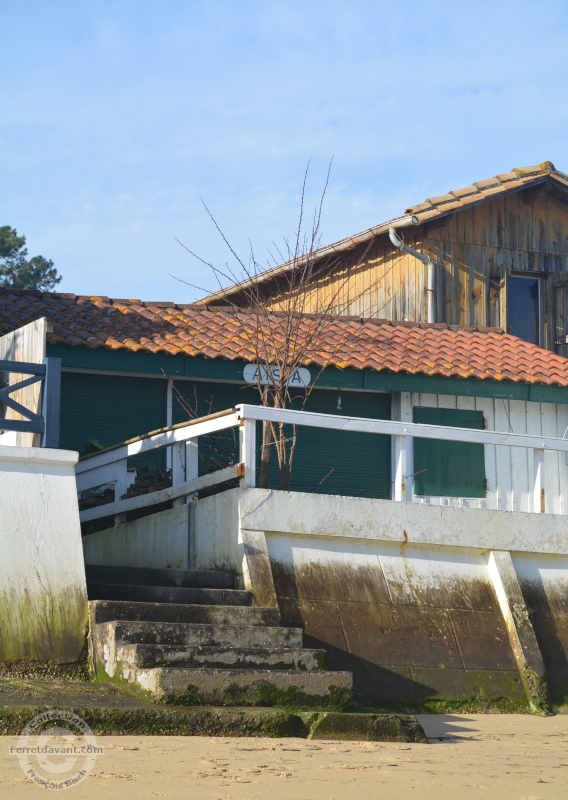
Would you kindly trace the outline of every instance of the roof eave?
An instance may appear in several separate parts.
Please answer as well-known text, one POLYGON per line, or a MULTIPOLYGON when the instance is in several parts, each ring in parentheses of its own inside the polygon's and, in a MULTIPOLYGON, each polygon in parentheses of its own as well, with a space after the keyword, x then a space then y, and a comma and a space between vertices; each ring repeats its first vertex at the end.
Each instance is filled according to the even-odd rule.
POLYGON ((334 254, 350 250, 380 235, 387 233, 390 227, 398 229, 420 225, 418 217, 412 214, 408 214, 380 224, 355 235, 319 249, 310 254, 278 266, 255 277, 246 280, 227 288, 211 294, 200 300, 195 301, 194 305, 207 305, 214 301, 220 300, 236 294, 259 283, 263 283, 289 271, 294 267, 302 267, 310 258, 318 260, 334 254))

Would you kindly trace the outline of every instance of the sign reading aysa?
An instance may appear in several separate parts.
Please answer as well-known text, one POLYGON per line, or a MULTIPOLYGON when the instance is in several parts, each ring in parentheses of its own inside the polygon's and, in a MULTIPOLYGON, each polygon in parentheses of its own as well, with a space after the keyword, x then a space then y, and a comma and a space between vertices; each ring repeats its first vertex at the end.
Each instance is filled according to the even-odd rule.
MULTIPOLYGON (((277 384, 280 377, 280 372, 278 366, 267 365, 247 364, 243 370, 243 377, 246 382, 250 384, 256 384, 260 380, 260 385, 277 384)), ((311 375, 308 369, 304 368, 296 368, 292 374, 289 383, 290 386, 303 387, 309 386, 311 379, 311 375)))

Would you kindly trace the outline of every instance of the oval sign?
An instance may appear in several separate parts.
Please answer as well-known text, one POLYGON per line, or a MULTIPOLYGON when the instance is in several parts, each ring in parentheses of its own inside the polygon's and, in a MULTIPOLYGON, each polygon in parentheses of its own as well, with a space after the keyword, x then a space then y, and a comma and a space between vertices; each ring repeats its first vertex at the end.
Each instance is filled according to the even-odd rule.
MULTIPOLYGON (((279 367, 268 365, 246 364, 243 370, 243 378, 249 384, 255 384, 260 380, 260 385, 265 385, 278 383, 279 377, 279 367)), ((297 368, 292 374, 289 383, 290 386, 303 387, 309 386, 311 379, 311 375, 308 369, 304 368, 297 368)))

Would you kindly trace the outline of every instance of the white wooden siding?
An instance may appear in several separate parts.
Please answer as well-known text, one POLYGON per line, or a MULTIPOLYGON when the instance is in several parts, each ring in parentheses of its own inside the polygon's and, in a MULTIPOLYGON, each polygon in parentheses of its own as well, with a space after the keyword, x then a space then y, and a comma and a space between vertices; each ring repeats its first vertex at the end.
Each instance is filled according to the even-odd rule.
MULTIPOLYGON (((488 430, 564 438, 568 435, 568 405, 561 405, 498 399, 463 397, 412 393, 411 398, 412 406, 483 411, 488 430)), ((413 501, 422 503, 530 512, 535 512, 532 494, 533 480, 533 451, 516 448, 485 445, 485 468, 488 487, 486 499, 415 496, 413 501)), ((546 452, 545 457, 545 513, 556 514, 568 514, 568 466, 566 453, 546 452)))

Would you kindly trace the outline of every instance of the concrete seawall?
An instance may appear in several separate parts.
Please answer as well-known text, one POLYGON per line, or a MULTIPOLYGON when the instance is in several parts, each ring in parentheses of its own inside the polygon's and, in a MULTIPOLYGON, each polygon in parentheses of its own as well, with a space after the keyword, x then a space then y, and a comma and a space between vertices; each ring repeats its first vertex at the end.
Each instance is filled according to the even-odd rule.
MULTIPOLYGON (((568 693, 568 519, 557 516, 428 506, 385 501, 254 490, 235 490, 238 496, 242 581, 265 604, 278 603, 284 624, 303 626, 307 645, 326 648, 330 669, 348 669, 354 673, 355 692, 363 700, 374 703, 432 698, 526 698, 535 711, 546 697, 546 677, 552 697, 559 699, 568 693)), ((214 542, 217 530, 203 522, 197 533, 196 553, 203 536, 218 553, 224 550, 222 542, 214 542)), ((218 516, 220 503, 235 504, 226 494, 200 502, 215 503, 218 516)))
POLYGON ((87 619, 87 596, 74 469, 78 453, 68 451, 8 446, 0 446, 0 662, 5 668, 16 662, 66 664, 77 662, 84 648, 87 619))
MULTIPOLYGON (((168 559, 175 550, 181 567, 191 557, 197 569, 235 569, 242 587, 252 592, 258 605, 279 608, 284 625, 303 627, 305 646, 327 649, 327 668, 353 671, 356 697, 369 703, 465 698, 526 700, 535 711, 546 701, 547 687, 558 702, 568 693, 568 519, 562 516, 457 508, 377 500, 253 489, 236 489, 197 501, 194 532, 189 538, 186 506, 164 513, 175 517, 176 536, 166 535, 168 559)), ((88 537, 84 550, 103 563, 126 564, 123 537, 128 533, 128 548, 140 566, 157 563, 156 536, 148 522, 142 521, 88 537)))

